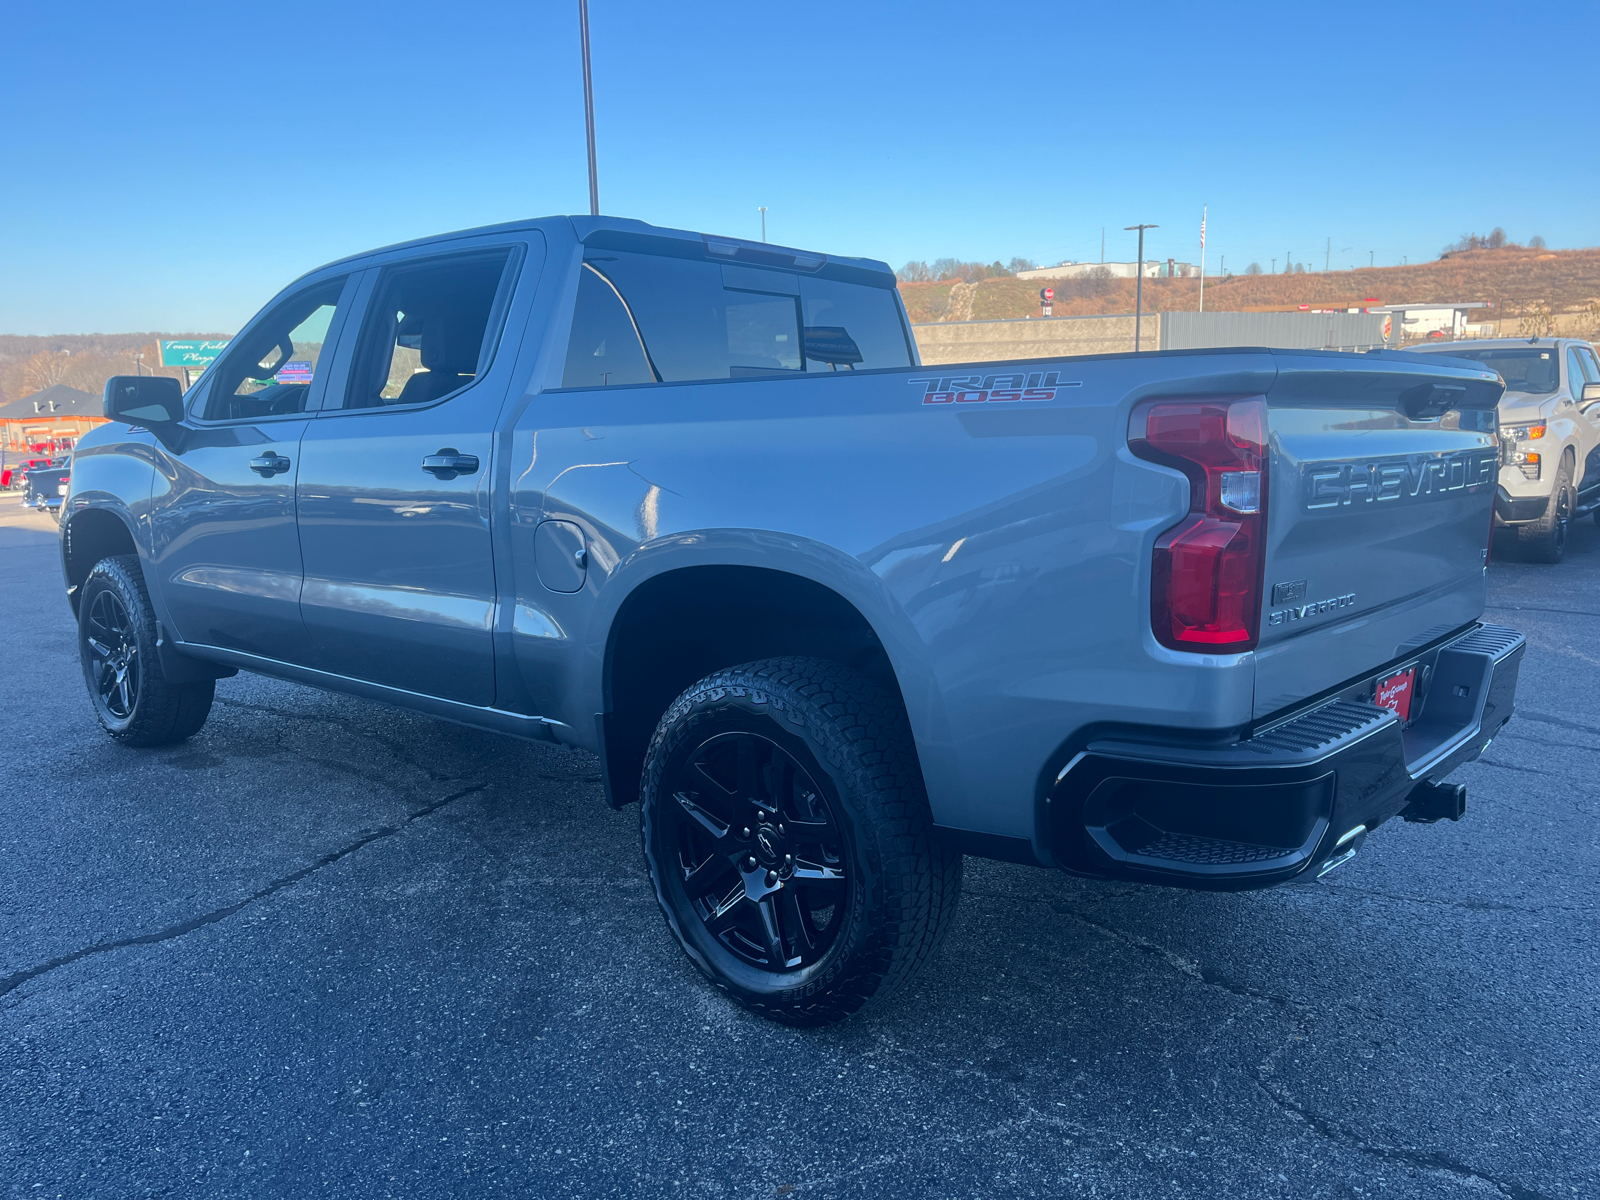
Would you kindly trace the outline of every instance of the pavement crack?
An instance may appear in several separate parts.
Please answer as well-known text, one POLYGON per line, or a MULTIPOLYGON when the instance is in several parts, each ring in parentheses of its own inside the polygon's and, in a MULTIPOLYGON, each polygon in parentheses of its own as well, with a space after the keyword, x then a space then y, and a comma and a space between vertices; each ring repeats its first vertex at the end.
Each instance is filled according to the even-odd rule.
POLYGON ((1391 1146, 1369 1141, 1348 1127, 1312 1111, 1263 1077, 1265 1068, 1257 1076, 1257 1086, 1270 1101, 1293 1120, 1303 1123, 1323 1138, 1371 1157, 1450 1175, 1465 1181, 1488 1184, 1509 1200, 1552 1200, 1545 1194, 1512 1181, 1478 1170, 1438 1152, 1391 1146))
POLYGON ((1547 724, 1587 734, 1593 736, 1600 737, 1600 727, 1570 721, 1565 719, 1550 715, 1521 709, 1517 709, 1515 715, 1519 720, 1547 724))
POLYGON ((89 957, 126 948, 156 944, 178 938, 222 921, 244 909, 336 863, 370 844, 396 835, 413 823, 468 795, 484 789, 488 784, 475 783, 413 811, 399 821, 362 835, 351 842, 318 858, 308 865, 272 881, 238 901, 154 932, 94 944, 0 978, 0 998, 29 981, 89 957))
POLYGON ((1161 961, 1171 969, 1193 980, 1229 993, 1239 998, 1267 1003, 1286 1010, 1299 1007, 1289 997, 1261 991, 1236 982, 1221 972, 1184 957, 1158 944, 1087 915, 1080 910, 1061 901, 1038 899, 1001 892, 984 892, 967 889, 965 894, 976 897, 1001 899, 1024 903, 1045 903, 1054 912, 1077 921, 1161 961))
POLYGON ((1486 604, 1484 609, 1499 611, 1527 611, 1591 617, 1600 617, 1600 612, 1593 612, 1585 610, 1576 610, 1565 608, 1528 605, 1486 604))
POLYGON ((1348 884, 1325 882, 1321 885, 1328 891, 1349 893, 1397 902, 1459 909, 1470 912, 1511 912, 1535 915, 1547 912, 1588 912, 1588 906, 1556 905, 1523 906, 1494 901, 1453 900, 1435 897, 1402 895, 1348 884))
POLYGON ((308 714, 277 707, 221 697, 217 697, 213 703, 243 711, 304 722, 313 722, 321 725, 336 724, 343 726, 383 747, 398 761, 421 772, 434 782, 450 782, 460 777, 439 771, 411 757, 404 744, 375 732, 347 717, 323 713, 308 714))

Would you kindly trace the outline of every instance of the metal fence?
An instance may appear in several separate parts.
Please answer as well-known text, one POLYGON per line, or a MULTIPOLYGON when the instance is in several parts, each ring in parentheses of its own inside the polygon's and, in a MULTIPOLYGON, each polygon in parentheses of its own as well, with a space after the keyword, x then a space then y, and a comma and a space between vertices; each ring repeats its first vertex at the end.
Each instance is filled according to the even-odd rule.
POLYGON ((1166 312, 1161 315, 1160 348, 1164 350, 1249 346, 1259 346, 1300 349, 1363 350, 1384 346, 1384 314, 1290 312, 1262 313, 1216 312, 1166 312))

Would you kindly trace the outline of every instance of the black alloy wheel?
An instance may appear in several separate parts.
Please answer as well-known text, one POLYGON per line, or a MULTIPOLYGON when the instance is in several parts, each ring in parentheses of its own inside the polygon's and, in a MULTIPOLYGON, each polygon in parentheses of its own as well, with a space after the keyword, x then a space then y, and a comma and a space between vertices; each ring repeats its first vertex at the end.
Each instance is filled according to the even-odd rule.
POLYGON ((1571 521, 1576 508, 1576 496, 1572 481, 1573 470, 1571 461, 1564 456, 1559 465, 1551 496, 1544 513, 1538 520, 1518 527, 1519 547, 1524 558, 1530 561, 1552 564, 1561 562, 1566 552, 1571 521))
POLYGON ((130 746, 165 746, 192 736, 205 724, 214 696, 214 678, 174 682, 167 677, 157 646, 157 627, 137 554, 104 558, 94 565, 78 591, 79 649, 84 678, 99 721, 110 737, 130 746))
POLYGON ((937 949, 955 911, 961 884, 961 856, 937 840, 905 711, 899 700, 843 664, 808 658, 778 658, 718 671, 685 691, 662 716, 648 750, 642 782, 641 831, 646 861, 667 926, 695 965, 724 993, 751 1010, 789 1025, 815 1025, 847 1017, 908 979, 937 949))
POLYGON ((823 792, 804 765, 770 738, 752 730, 715 733, 676 757, 661 785, 667 800, 660 809, 663 841, 676 849, 676 875, 665 882, 682 896, 683 907, 698 918, 707 937, 739 961, 769 973, 798 972, 819 963, 837 936, 849 884, 842 832, 823 792))
POLYGON ((137 702, 141 670, 137 645, 128 611, 120 597, 110 590, 101 590, 94 596, 83 622, 83 642, 86 650, 85 664, 92 691, 99 703, 115 720, 124 721, 132 716, 137 702))

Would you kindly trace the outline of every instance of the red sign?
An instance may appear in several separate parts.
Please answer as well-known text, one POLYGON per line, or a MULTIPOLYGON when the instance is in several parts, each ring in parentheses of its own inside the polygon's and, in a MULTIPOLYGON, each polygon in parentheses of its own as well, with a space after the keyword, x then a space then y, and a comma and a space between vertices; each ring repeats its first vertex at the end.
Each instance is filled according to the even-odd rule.
POLYGON ((1042 298, 1047 302, 1052 301, 1054 296, 1054 289, 1051 287, 1046 287, 1042 289, 1041 294, 1042 298))
POLYGON ((1402 722, 1408 721, 1414 692, 1416 668, 1409 668, 1377 682, 1374 701, 1378 706, 1388 708, 1398 716, 1402 722))

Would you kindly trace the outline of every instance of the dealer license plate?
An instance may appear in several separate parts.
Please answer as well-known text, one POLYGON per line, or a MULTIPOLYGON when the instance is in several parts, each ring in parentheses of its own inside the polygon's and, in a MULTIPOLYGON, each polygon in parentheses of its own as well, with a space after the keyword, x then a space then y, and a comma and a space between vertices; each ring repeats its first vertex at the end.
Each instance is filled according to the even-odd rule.
POLYGON ((1394 712, 1403 723, 1409 721, 1415 692, 1416 668, 1408 668, 1378 681, 1375 694, 1375 703, 1394 712))

